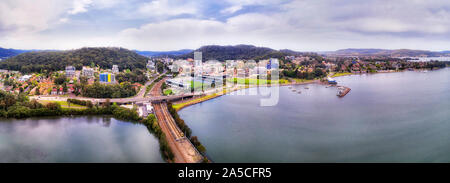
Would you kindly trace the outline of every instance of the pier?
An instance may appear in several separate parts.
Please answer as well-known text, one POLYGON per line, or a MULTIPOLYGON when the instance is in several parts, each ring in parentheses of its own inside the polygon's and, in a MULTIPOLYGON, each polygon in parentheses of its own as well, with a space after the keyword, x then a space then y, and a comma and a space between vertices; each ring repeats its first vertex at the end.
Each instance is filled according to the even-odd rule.
POLYGON ((337 95, 339 97, 343 97, 349 93, 351 89, 351 88, 344 86, 337 86, 338 90, 337 95))

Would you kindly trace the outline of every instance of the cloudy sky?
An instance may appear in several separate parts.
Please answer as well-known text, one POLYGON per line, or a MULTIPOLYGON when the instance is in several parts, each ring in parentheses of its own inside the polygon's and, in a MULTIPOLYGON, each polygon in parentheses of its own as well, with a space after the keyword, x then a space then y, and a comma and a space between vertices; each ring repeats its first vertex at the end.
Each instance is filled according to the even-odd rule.
POLYGON ((450 50, 450 0, 444 0, 245 0, 125 0, 0 0, 0 47, 24 49, 71 49, 89 46, 118 46, 132 49, 162 51, 184 49, 194 49, 204 45, 214 44, 219 45, 251 44, 279 49, 287 48, 299 51, 325 51, 346 48, 381 48, 394 49, 401 48, 435 50, 450 50))

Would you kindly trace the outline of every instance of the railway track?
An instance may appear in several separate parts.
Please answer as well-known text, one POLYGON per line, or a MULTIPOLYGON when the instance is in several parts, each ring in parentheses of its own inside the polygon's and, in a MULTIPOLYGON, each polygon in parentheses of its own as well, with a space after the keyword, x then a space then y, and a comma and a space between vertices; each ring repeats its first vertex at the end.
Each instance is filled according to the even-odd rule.
MULTIPOLYGON (((172 116, 168 111, 166 103, 153 103, 154 110, 160 126, 164 133, 166 134, 167 140, 175 156, 174 161, 178 163, 197 163, 202 161, 203 157, 193 145, 188 138, 186 138, 184 134, 180 129, 176 123, 172 116)), ((150 93, 151 96, 156 97, 161 96, 161 86, 165 79, 164 79, 159 82, 155 84, 150 93)))
POLYGON ((154 106, 158 116, 160 116, 161 120, 166 124, 170 132, 174 138, 174 139, 178 141, 184 138, 185 137, 184 134, 179 128, 170 114, 167 109, 165 105, 159 104, 155 104, 154 106))

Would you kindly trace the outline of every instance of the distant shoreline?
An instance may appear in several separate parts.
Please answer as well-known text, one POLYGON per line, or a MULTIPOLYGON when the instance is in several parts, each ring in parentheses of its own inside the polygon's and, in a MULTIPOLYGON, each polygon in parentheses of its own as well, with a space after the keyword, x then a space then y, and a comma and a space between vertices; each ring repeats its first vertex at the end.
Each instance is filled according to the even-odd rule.
MULTIPOLYGON (((187 107, 200 103, 216 98, 220 97, 229 93, 234 92, 240 90, 257 87, 265 87, 270 86, 266 84, 264 85, 255 85, 245 86, 241 88, 234 89, 231 91, 226 91, 226 92, 222 94, 215 93, 192 99, 186 102, 176 102, 174 103, 174 107, 177 111, 177 112, 187 107)), ((397 71, 378 72, 372 73, 351 73, 334 77, 330 76, 331 77, 335 78, 347 76, 351 76, 367 74, 376 74, 389 73, 393 73, 409 71, 409 70, 401 70, 397 71)), ((317 84, 326 84, 317 79, 315 80, 298 83, 294 83, 278 84, 278 86, 289 86, 296 85, 317 84)), ((443 68, 438 68, 440 69, 415 69, 411 71, 433 70, 438 70, 443 68)))

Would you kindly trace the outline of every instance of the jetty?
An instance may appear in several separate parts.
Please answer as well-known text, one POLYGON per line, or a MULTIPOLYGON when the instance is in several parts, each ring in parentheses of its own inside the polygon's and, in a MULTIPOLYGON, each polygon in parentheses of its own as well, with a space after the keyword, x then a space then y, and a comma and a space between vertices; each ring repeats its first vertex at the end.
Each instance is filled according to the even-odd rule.
POLYGON ((348 87, 342 86, 338 86, 338 90, 337 95, 339 97, 343 97, 349 93, 351 89, 348 87))

